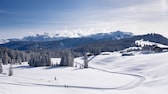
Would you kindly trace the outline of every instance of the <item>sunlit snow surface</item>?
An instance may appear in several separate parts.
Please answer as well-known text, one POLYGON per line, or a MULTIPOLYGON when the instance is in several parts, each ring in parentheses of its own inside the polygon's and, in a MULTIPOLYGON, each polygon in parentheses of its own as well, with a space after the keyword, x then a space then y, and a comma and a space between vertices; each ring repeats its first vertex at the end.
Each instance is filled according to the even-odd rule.
MULTIPOLYGON (((116 52, 114 53, 107 52, 100 55, 90 57, 91 61, 89 63, 90 68, 86 69, 80 69, 79 65, 83 64, 82 57, 75 59, 75 64, 78 64, 78 66, 73 68, 67 67, 29 67, 27 63, 23 63, 22 65, 13 65, 13 69, 14 73, 11 77, 7 76, 8 74, 8 69, 9 65, 3 65, 3 74, 0 74, 0 94, 167 94, 168 90, 168 53, 148 54, 137 54, 134 56, 121 56, 121 54, 116 52)), ((58 63, 61 59, 52 59, 52 63, 58 63)))
POLYGON ((135 45, 136 44, 143 47, 143 46, 147 45, 152 46, 153 45, 157 45, 159 47, 164 48, 168 48, 168 46, 166 45, 161 44, 153 42, 147 41, 145 41, 142 39, 140 40, 135 41, 135 45))

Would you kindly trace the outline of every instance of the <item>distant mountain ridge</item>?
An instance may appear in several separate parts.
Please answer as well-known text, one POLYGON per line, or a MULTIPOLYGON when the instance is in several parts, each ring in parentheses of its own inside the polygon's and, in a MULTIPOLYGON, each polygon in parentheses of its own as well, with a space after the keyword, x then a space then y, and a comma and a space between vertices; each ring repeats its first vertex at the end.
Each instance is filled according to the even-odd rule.
POLYGON ((43 34, 38 34, 29 36, 23 37, 24 38, 20 40, 23 41, 42 41, 40 42, 44 41, 48 41, 59 40, 65 39, 67 37, 59 36, 59 34, 55 34, 51 35, 49 33, 45 33, 43 34))
POLYGON ((128 32, 117 31, 115 32, 105 33, 101 33, 93 34, 86 37, 89 37, 95 39, 100 39, 107 38, 111 38, 112 40, 116 40, 120 39, 129 38, 135 35, 132 34, 134 33, 128 32))
POLYGON ((91 51, 99 50, 104 51, 115 51, 124 49, 130 47, 135 46, 135 41, 143 39, 145 41, 149 41, 158 43, 166 45, 168 45, 168 39, 165 37, 159 34, 153 34, 139 35, 135 36, 131 33, 127 32, 116 31, 118 32, 108 33, 100 33, 91 35, 86 37, 74 38, 66 38, 61 40, 45 41, 25 41, 21 40, 17 41, 11 41, 7 43, 3 44, 0 45, 1 46, 14 49, 21 50, 37 50, 41 49, 46 50, 56 50, 71 49, 78 52, 91 51))
POLYGON ((47 33, 45 32, 41 34, 30 35, 22 38, 23 39, 10 39, 10 41, 33 41, 40 42, 53 41, 57 41, 65 39, 74 38, 89 38, 94 39, 98 40, 96 39, 101 39, 110 38, 114 40, 126 38, 129 38, 133 36, 133 33, 129 32, 125 32, 117 31, 116 32, 104 33, 100 33, 88 35, 83 35, 80 33, 60 34, 59 33, 53 34, 47 33))

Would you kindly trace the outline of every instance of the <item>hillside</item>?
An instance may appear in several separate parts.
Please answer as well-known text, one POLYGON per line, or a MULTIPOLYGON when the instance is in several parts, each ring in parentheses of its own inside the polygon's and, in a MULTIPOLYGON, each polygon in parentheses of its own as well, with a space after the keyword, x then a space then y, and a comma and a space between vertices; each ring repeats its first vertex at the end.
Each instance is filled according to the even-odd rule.
MULTIPOLYGON (((99 55, 95 57, 90 61, 89 66, 91 68, 85 69, 80 69, 79 67, 83 62, 81 57, 75 59, 76 64, 78 64, 77 67, 69 68, 71 67, 39 67, 35 68, 33 67, 29 67, 26 62, 21 65, 14 65, 13 67, 14 75, 10 77, 7 76, 8 72, 8 65, 3 65, 4 69, 3 74, 0 74, 0 94, 18 94, 22 93, 27 94, 38 94, 36 93, 44 94, 48 93, 53 94, 57 93, 62 94, 86 94, 86 93, 90 94, 94 93, 99 94, 113 94, 111 93, 120 94, 149 94, 147 93, 154 94, 166 94, 168 86, 167 79, 168 75, 166 74, 168 67, 166 62, 168 61, 167 59, 168 53, 150 54, 138 54, 134 56, 129 56, 123 57, 120 53, 116 52, 112 53, 109 52, 108 55, 99 55)), ((59 62, 58 59, 51 59, 56 61, 54 62, 59 62)))
POLYGON ((99 50, 104 52, 108 51, 106 52, 111 51, 119 51, 124 49, 130 47, 136 46, 135 41, 143 39, 145 41, 149 41, 162 44, 167 45, 168 45, 168 39, 165 37, 159 34, 147 34, 145 35, 140 35, 134 36, 130 38, 128 38, 117 40, 105 39, 107 40, 101 40, 91 43, 87 43, 89 44, 79 46, 75 48, 74 47, 74 51, 78 52, 82 52, 86 51, 93 52, 99 50))

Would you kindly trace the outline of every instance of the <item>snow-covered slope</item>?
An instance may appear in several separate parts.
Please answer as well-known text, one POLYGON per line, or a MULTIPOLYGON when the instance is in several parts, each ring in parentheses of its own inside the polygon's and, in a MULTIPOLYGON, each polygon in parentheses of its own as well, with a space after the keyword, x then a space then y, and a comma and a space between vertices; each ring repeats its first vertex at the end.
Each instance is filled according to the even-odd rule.
POLYGON ((20 93, 29 94, 53 94, 57 93, 62 94, 80 94, 74 91, 80 91, 81 89, 81 93, 84 93, 83 90, 89 90, 88 92, 91 90, 106 90, 115 88, 118 89, 124 89, 125 85, 126 85, 132 82, 138 78, 134 77, 133 77, 129 75, 115 74, 92 69, 82 69, 63 67, 58 68, 46 67, 34 68, 30 67, 29 68, 27 64, 19 66, 17 65, 13 66, 14 70, 14 75, 10 77, 9 77, 4 73, 8 74, 7 69, 8 71, 8 65, 5 65, 3 74, 0 74, 0 94, 7 94, 5 93, 12 94, 22 94, 20 93))
MULTIPOLYGON (((161 81, 165 81, 168 76, 168 75, 166 75, 168 70, 168 66, 167 61, 168 61, 167 56, 168 56, 168 52, 164 53, 154 54, 141 54, 133 56, 130 56, 126 57, 118 55, 109 55, 105 56, 99 55, 94 58, 96 59, 94 59, 90 62, 90 66, 93 66, 97 68, 102 68, 111 71, 116 72, 127 73, 140 75, 144 77, 145 77, 145 79, 144 84, 147 85, 152 82, 155 83, 155 81, 160 81, 161 84, 163 82, 161 81)), ((168 83, 165 83, 161 85, 167 85, 168 87, 168 83)))
MULTIPOLYGON (((168 90, 168 63, 167 65, 168 57, 167 59, 168 54, 167 52, 163 53, 153 54, 141 54, 133 56, 121 56, 121 54, 117 52, 112 53, 108 52, 105 52, 100 55, 96 56, 92 56, 88 59, 92 59, 89 63, 89 69, 81 69, 77 66, 72 68, 68 67, 30 67, 25 63, 21 65, 14 65, 13 67, 14 75, 10 77, 8 75, 7 77, 9 65, 3 65, 3 72, 0 76, 0 94, 57 94, 55 93, 64 94, 121 94, 167 94, 168 90)), ((75 64, 83 65, 83 58, 81 57, 75 59, 75 64)), ((61 61, 59 58, 55 59, 53 57, 52 61, 53 63, 61 61)))

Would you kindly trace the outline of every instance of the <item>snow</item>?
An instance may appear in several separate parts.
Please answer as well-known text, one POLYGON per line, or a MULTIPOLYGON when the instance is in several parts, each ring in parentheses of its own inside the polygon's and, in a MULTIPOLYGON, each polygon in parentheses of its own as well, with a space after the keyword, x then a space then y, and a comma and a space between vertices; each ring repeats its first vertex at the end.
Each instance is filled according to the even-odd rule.
POLYGON ((81 33, 80 30, 76 30, 67 32, 65 29, 64 31, 56 33, 52 33, 44 32, 36 34, 35 34, 31 32, 30 31, 29 36, 35 37, 40 36, 42 36, 48 38, 57 38, 55 37, 60 38, 58 37, 62 38, 64 37, 65 38, 75 38, 82 37, 85 35, 81 33))
MULTIPOLYGON (((0 89, 0 93, 7 92, 13 94, 17 94, 25 92, 23 93, 25 94, 40 93, 45 94, 47 93, 46 90, 51 90, 53 91, 56 89, 61 89, 60 93, 62 90, 62 88, 66 90, 64 87, 64 85, 68 86, 69 87, 76 87, 80 89, 85 88, 101 88, 103 89, 113 88, 119 87, 129 83, 137 79, 131 76, 118 74, 110 74, 106 72, 101 71, 92 69, 80 69, 64 67, 56 68, 41 67, 37 68, 29 67, 24 65, 18 66, 20 65, 15 65, 14 67, 13 65, 14 71, 14 75, 10 77, 9 77, 6 75, 0 75, 0 84, 1 82, 0 89), (27 88, 32 91, 24 92, 25 89, 27 91, 27 88), (56 76, 56 81, 55 79, 56 76), (47 88, 49 89, 46 89, 47 86, 47 88), (5 87, 5 92, 4 90, 5 87), (39 90, 40 88, 40 92, 39 90)), ((9 67, 5 65, 4 68, 4 73, 7 73, 8 68, 9 67)), ((49 93, 51 94, 55 93, 53 92, 49 93)))
POLYGON ((10 42, 9 40, 5 39, 1 39, 0 42, 0 44, 4 44, 10 42))
MULTIPOLYGON (((0 76, 0 94, 57 94, 55 93, 62 94, 167 94, 168 90, 168 65, 167 60, 168 52, 163 53, 151 54, 137 54, 134 56, 123 56, 118 52, 105 52, 99 55, 89 57, 90 60, 88 69, 81 69, 78 67, 29 67, 26 61, 21 65, 13 65, 14 75, 9 77, 8 74, 8 69, 9 65, 3 65, 3 72, 0 76)), ((79 64, 79 66, 83 64, 83 57, 75 58, 75 64, 79 64)), ((60 62, 60 58, 52 58, 51 61, 55 64, 60 62)))
POLYGON ((153 45, 157 45, 159 47, 164 48, 168 48, 168 46, 166 45, 161 44, 153 42, 147 41, 145 41, 142 39, 140 40, 135 41, 135 45, 136 44, 143 47, 143 46, 147 45, 152 46, 153 45))
POLYGON ((126 51, 130 51, 137 50, 141 50, 143 48, 139 47, 130 47, 123 50, 126 51))
POLYGON ((51 63, 54 64, 60 64, 61 58, 51 58, 51 63))
POLYGON ((39 39, 45 39, 45 41, 48 40, 48 41, 55 40, 60 40, 68 38, 79 38, 86 37, 95 39, 99 39, 103 38, 112 37, 115 39, 119 39, 126 38, 133 36, 133 34, 129 32, 123 32, 119 31, 106 33, 96 33, 90 32, 88 31, 83 33, 83 31, 79 30, 61 30, 61 31, 53 33, 44 32, 36 34, 35 34, 31 32, 29 32, 29 35, 24 37, 22 40, 28 41, 33 40, 38 41, 42 41, 39 39))

